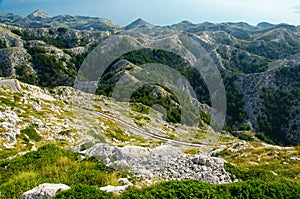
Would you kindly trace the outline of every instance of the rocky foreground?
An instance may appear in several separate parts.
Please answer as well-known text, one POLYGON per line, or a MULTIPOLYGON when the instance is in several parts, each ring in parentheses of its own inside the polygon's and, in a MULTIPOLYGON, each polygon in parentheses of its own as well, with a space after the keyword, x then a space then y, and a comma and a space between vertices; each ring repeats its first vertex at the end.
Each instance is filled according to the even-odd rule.
POLYGON ((145 147, 129 146, 121 147, 111 146, 107 144, 98 144, 83 152, 86 157, 90 157, 93 156, 99 160, 104 162, 106 166, 115 169, 126 169, 133 173, 137 177, 150 180, 158 179, 171 180, 181 180, 190 179, 201 180, 213 184, 219 184, 232 182, 230 175, 224 168, 224 164, 225 160, 221 158, 213 157, 203 154, 199 154, 195 156, 192 156, 185 154, 179 149, 175 147, 166 145, 160 146, 154 149, 144 148, 145 147))
MULTIPOLYGON (((80 151, 81 146, 70 147, 71 150, 82 153, 83 158, 95 157, 98 160, 105 163, 107 167, 117 170, 126 170, 135 175, 133 176, 141 179, 146 183, 150 184, 156 181, 165 180, 179 180, 192 179, 199 180, 213 184, 220 184, 233 182, 229 174, 224 168, 225 159, 214 157, 204 154, 200 154, 193 156, 185 154, 177 147, 167 145, 163 145, 153 149, 143 147, 133 146, 118 147, 100 143, 84 151, 80 151)), ((23 199, 51 198, 55 197, 57 191, 62 191, 70 189, 69 185, 59 184, 54 184, 44 183, 33 189, 26 192, 20 197, 23 199)), ((123 193, 128 186, 135 186, 126 178, 122 178, 118 180, 124 186, 108 186, 99 188, 100 190, 108 192, 123 193)))

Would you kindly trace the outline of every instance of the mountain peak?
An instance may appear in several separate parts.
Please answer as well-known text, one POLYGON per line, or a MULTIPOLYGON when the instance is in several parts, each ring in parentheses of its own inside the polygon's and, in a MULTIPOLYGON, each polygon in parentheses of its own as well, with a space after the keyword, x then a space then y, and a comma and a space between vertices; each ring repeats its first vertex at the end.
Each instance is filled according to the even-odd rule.
POLYGON ((262 23, 258 23, 257 26, 259 28, 270 28, 275 26, 276 25, 266 22, 260 22, 262 23))
POLYGON ((139 28, 153 28, 154 26, 154 25, 146 21, 141 18, 138 18, 138 19, 126 26, 125 29, 127 30, 139 28))
POLYGON ((47 13, 44 11, 40 9, 35 10, 34 12, 27 16, 27 18, 34 19, 42 19, 51 18, 51 16, 47 13))

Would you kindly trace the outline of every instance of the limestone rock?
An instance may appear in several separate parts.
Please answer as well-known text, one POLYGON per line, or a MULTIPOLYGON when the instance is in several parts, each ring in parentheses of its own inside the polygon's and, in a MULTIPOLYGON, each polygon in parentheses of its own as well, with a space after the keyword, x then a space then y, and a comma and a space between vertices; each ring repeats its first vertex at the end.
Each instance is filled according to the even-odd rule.
POLYGON ((154 149, 142 148, 144 147, 128 146, 122 147, 110 146, 106 144, 97 144, 86 151, 85 154, 88 157, 93 156, 104 163, 109 167, 119 170, 127 170, 136 176, 146 180, 164 179, 169 180, 177 180, 192 179, 201 180, 209 183, 216 184, 227 183, 231 182, 230 174, 224 169, 225 160, 205 154, 200 154, 196 156, 190 156, 185 154, 176 147, 166 145, 158 147, 154 149))
POLYGON ((57 192, 60 191, 64 191, 70 189, 70 187, 66 185, 62 184, 54 184, 44 183, 46 184, 42 184, 37 187, 22 194, 21 199, 49 199, 54 198, 57 192))
POLYGON ((107 185, 109 186, 101 187, 100 190, 102 191, 111 192, 116 194, 120 194, 123 193, 128 186, 129 185, 121 186, 117 186, 107 185))

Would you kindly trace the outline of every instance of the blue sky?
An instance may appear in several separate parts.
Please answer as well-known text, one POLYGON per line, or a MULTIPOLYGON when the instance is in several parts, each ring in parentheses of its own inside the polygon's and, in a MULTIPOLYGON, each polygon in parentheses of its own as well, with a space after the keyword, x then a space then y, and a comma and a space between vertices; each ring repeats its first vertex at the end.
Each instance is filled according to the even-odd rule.
POLYGON ((212 0, 0 0, 0 13, 14 13, 25 16, 39 8, 54 16, 61 14, 96 16, 109 19, 122 26, 126 25, 138 18, 142 18, 151 23, 158 25, 167 25, 186 20, 196 23, 207 21, 214 22, 234 22, 243 21, 255 25, 261 21, 265 21, 273 23, 287 23, 296 25, 300 25, 300 0, 212 0))

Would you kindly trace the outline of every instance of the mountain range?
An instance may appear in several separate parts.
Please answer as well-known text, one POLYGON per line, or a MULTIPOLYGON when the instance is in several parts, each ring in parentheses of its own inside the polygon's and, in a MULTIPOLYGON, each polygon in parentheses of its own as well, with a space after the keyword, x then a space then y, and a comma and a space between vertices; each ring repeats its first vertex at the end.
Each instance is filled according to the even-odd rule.
MULTIPOLYGON (((300 44, 300 27, 286 24, 280 24, 276 25, 264 22, 254 26, 242 22, 236 23, 220 23, 216 24, 207 22, 196 24, 186 21, 168 26, 155 26, 140 18, 123 28, 105 19, 90 17, 63 15, 52 17, 43 11, 37 10, 26 17, 10 14, 0 14, 1 29, 0 42, 0 66, 2 76, 15 77, 22 81, 40 86, 52 87, 61 86, 73 86, 79 69, 85 57, 101 42, 116 35, 124 34, 129 35, 128 46, 133 49, 133 44, 139 46, 146 46, 145 43, 158 47, 167 45, 169 49, 188 49, 180 38, 185 35, 197 42, 205 50, 216 65, 222 77, 226 89, 227 109, 225 129, 232 133, 247 130, 254 131, 260 136, 282 145, 298 144, 300 140, 300 109, 299 92, 300 44)), ((169 53, 156 51, 155 49, 130 53, 123 55, 108 68, 102 76, 91 80, 98 82, 96 90, 98 94, 110 96, 118 80, 125 74, 132 78, 128 73, 129 69, 136 68, 143 64, 156 62, 169 65, 184 76, 196 92, 196 99, 201 104, 211 106, 211 101, 207 86, 199 74, 191 68, 189 64, 192 60, 188 58, 184 59, 179 58, 176 62, 172 61, 174 55, 169 53)), ((179 122, 180 106, 173 110, 179 104, 175 101, 171 102, 174 106, 171 111, 163 101, 159 103, 174 114, 166 118, 173 122, 179 122)), ((133 101, 151 106, 158 101, 154 98, 151 103, 144 99, 140 98, 133 101)), ((93 68, 96 74, 99 69, 93 68)), ((158 86, 150 85, 149 89, 158 86)), ((135 96, 141 96, 137 92, 135 96)))
POLYGON ((211 23, 207 22, 196 24, 186 21, 167 26, 156 26, 139 18, 123 28, 106 19, 93 17, 62 15, 53 17, 40 9, 25 17, 12 14, 0 14, 0 198, 159 198, 300 198, 300 57, 300 27, 286 24, 271 24, 264 21, 255 26, 244 23, 211 23))

